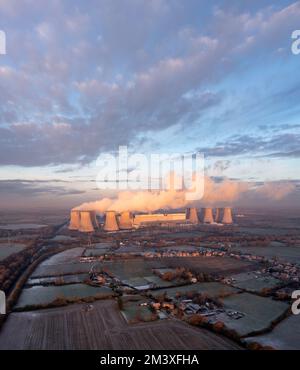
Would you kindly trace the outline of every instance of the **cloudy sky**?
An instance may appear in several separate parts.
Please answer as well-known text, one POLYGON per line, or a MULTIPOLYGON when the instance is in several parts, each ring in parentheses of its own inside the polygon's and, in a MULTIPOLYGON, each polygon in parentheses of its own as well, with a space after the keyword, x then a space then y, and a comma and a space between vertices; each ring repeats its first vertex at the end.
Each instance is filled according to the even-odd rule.
POLYGON ((265 186, 283 184, 291 189, 290 193, 276 201, 285 206, 300 204, 300 68, 300 56, 291 52, 291 33, 300 27, 300 1, 236 0, 205 1, 201 0, 93 0, 89 1, 67 0, 0 0, 0 29, 6 33, 7 55, 0 55, 0 204, 4 207, 72 206, 82 201, 101 197, 101 191, 96 187, 95 179, 97 172, 96 160, 100 153, 114 153, 120 145, 128 145, 131 151, 150 153, 204 153, 206 160, 206 175, 218 178, 226 178, 265 186))

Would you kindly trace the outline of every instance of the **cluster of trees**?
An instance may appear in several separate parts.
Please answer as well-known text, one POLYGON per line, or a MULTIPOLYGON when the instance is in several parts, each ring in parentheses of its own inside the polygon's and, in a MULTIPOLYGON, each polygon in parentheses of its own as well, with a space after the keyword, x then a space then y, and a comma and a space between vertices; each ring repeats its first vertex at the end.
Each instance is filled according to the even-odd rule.
POLYGON ((28 247, 21 251, 17 253, 13 254, 9 256, 0 263, 0 288, 4 291, 7 295, 17 279, 24 270, 28 267, 30 263, 40 255, 40 251, 41 247, 32 242, 28 247))

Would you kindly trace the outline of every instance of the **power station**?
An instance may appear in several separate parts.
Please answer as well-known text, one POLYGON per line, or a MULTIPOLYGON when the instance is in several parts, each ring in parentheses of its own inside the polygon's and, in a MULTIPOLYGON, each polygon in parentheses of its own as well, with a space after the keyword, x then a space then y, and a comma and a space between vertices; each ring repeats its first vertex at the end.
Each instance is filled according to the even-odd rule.
POLYGON ((207 223, 210 224, 214 223, 213 212, 212 208, 204 208, 204 214, 203 223, 207 223))
POLYGON ((80 211, 74 210, 72 210, 71 213, 70 218, 70 222, 69 229, 72 230, 78 230, 80 226, 80 211))
POLYGON ((93 213, 90 211, 81 211, 80 214, 80 226, 78 230, 82 232, 92 232, 96 229, 94 229, 93 220, 93 213))
POLYGON ((119 221, 119 226, 120 230, 123 230, 132 229, 133 225, 133 221, 131 213, 129 211, 126 211, 122 212, 118 219, 119 221))
MULTIPOLYGON (((103 226, 103 230, 109 232, 115 232, 121 230, 129 230, 145 226, 154 225, 184 225, 211 224, 220 224, 229 225, 233 223, 232 208, 228 207, 215 209, 207 207, 202 209, 202 217, 199 217, 197 208, 188 208, 185 213, 161 213, 133 214, 128 211, 124 211, 119 214, 115 211, 110 210, 106 211, 103 226)), ((70 219, 69 230, 77 230, 81 232, 90 233, 101 228, 95 210, 84 210, 72 209, 70 215, 70 219)))
POLYGON ((186 213, 188 221, 193 224, 198 224, 199 222, 198 213, 196 208, 188 208, 186 213))

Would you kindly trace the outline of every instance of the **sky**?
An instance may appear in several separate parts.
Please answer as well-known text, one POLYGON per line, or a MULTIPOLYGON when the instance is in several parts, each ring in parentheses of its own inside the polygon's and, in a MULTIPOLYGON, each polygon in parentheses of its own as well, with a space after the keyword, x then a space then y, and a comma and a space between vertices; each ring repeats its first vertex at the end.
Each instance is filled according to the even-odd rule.
POLYGON ((247 183, 258 190, 259 196, 243 196, 235 200, 241 205, 296 207, 300 204, 300 56, 292 53, 292 32, 300 28, 300 1, 236 0, 205 1, 201 0, 92 0, 88 1, 68 0, 37 1, 29 0, 0 0, 0 29, 6 33, 6 55, 0 55, 0 208, 72 207, 82 202, 101 198, 106 194, 96 187, 97 159, 102 153, 116 153, 120 145, 126 145, 132 153, 204 153, 206 175, 217 181, 228 179, 239 184, 247 183), (282 196, 270 196, 276 188, 282 196))

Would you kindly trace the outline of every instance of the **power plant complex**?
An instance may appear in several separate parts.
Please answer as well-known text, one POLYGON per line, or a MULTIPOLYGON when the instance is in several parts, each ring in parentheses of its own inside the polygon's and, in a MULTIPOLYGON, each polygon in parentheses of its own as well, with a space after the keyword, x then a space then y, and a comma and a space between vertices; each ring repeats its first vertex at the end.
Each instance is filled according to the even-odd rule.
MULTIPOLYGON (((109 232, 113 232, 121 230, 128 230, 153 225, 186 224, 196 225, 201 223, 206 224, 214 224, 219 223, 229 225, 233 223, 232 208, 228 207, 223 208, 216 208, 214 211, 213 208, 203 208, 199 215, 197 208, 188 208, 186 212, 178 213, 161 213, 135 214, 135 215, 128 211, 121 212, 120 214, 112 210, 106 211, 105 218, 103 225, 103 230, 109 232)), ((95 211, 83 210, 71 210, 70 219, 69 230, 77 230, 81 232, 93 232, 101 228, 97 218, 95 211)))

